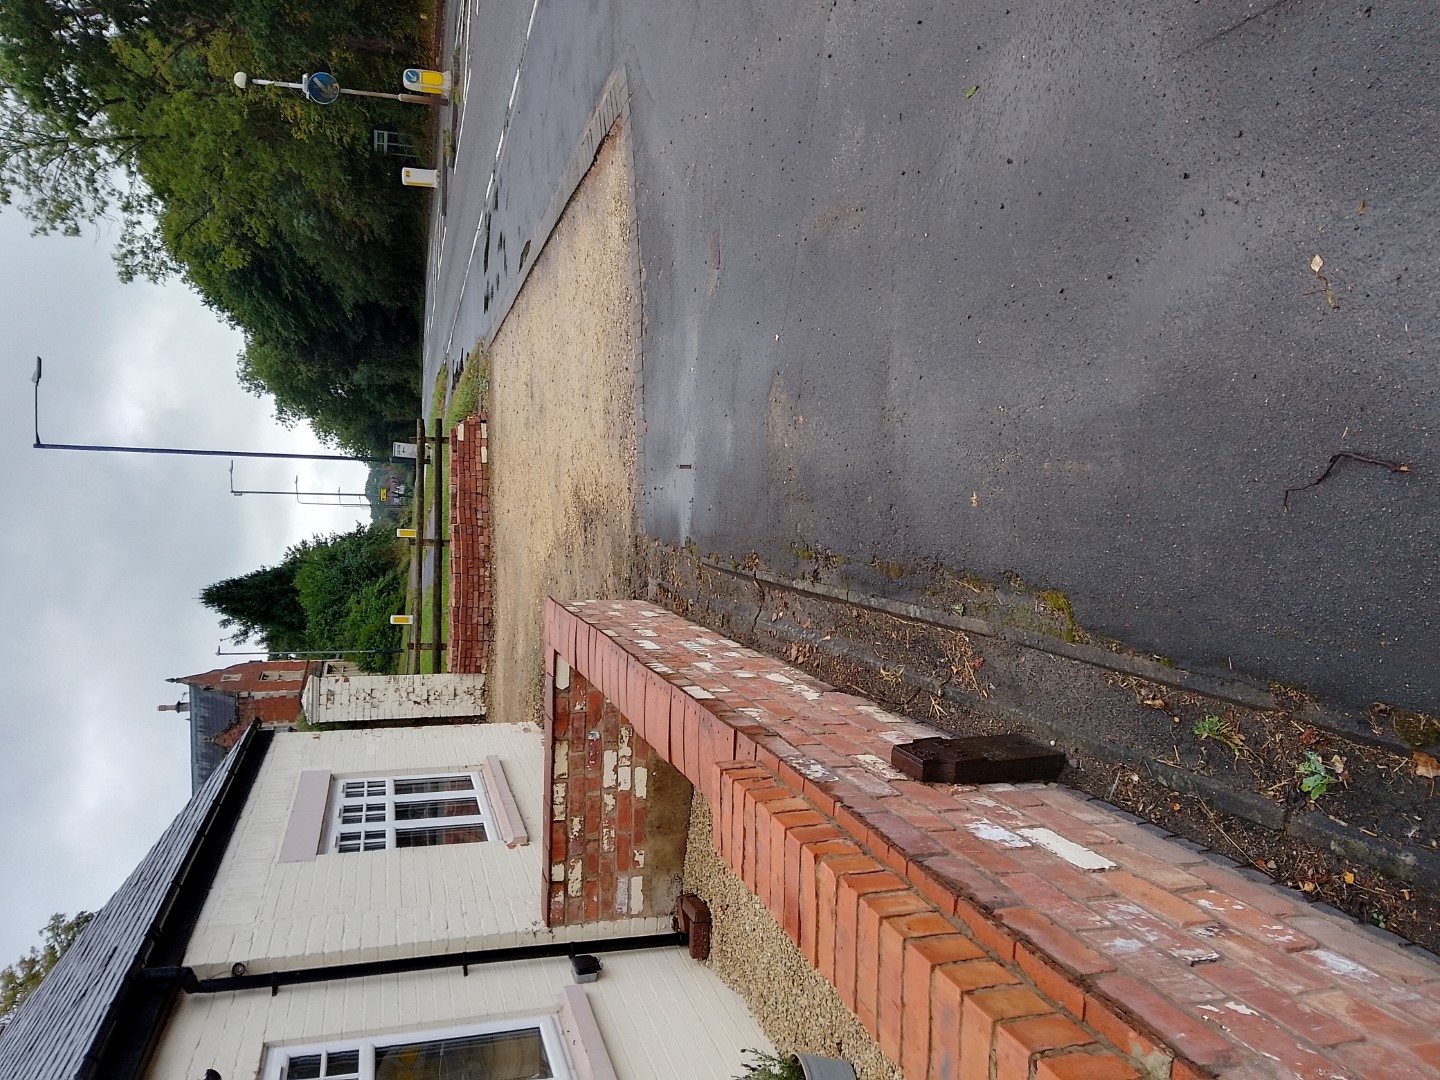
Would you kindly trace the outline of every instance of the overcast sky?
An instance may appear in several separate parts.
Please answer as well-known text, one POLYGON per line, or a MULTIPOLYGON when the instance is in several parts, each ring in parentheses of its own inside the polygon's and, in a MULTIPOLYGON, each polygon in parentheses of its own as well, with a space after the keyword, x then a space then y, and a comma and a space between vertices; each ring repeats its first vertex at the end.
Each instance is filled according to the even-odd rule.
MULTIPOLYGON (((8 521, 0 532, 5 574, 3 676, 9 691, 0 714, 0 838, 0 967, 32 945, 50 914, 102 906, 146 852, 190 795, 187 730, 184 718, 156 711, 183 691, 164 680, 220 667, 218 619, 195 599, 206 584, 279 561, 285 547, 301 537, 353 527, 356 511, 298 505, 293 497, 229 494, 228 459, 34 450, 31 376, 37 354, 45 359, 39 422, 43 441, 323 452, 308 429, 287 431, 273 419, 273 403, 242 391, 234 374, 241 341, 183 285, 120 284, 110 258, 111 238, 32 238, 21 214, 9 208, 0 213, 0 322, 6 329, 5 358, 0 367, 0 418, 8 521)), ((305 490, 361 490, 366 470, 358 464, 236 460, 236 488, 293 489, 296 475, 305 490)))

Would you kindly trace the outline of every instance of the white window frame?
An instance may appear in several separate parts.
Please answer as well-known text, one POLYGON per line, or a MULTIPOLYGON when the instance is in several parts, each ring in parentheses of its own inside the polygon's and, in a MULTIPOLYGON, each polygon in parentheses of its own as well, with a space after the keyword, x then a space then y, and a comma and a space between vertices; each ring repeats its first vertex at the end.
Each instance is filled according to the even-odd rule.
POLYGON ((556 1017, 551 1014, 484 1021, 441 1029, 412 1031, 266 1049, 263 1080, 281 1080, 285 1069, 292 1057, 328 1052, 359 1051, 359 1080, 375 1080, 375 1049, 391 1046, 537 1028, 556 1080, 575 1080, 556 1017))
MULTIPOLYGON (((485 833, 483 843, 498 837, 495 820, 489 804, 486 786, 478 770, 455 770, 385 776, 333 776, 322 851, 327 853, 346 854, 398 849, 397 834, 435 828, 478 825, 485 833), (410 819, 397 818, 397 806, 472 796, 480 811, 476 814, 410 819), (396 784, 463 777, 471 781, 471 789, 396 794, 396 784), (351 794, 358 784, 369 789, 363 793, 351 794), (347 816, 358 820, 345 821, 347 816)), ((406 845, 420 847, 445 845, 406 845)))

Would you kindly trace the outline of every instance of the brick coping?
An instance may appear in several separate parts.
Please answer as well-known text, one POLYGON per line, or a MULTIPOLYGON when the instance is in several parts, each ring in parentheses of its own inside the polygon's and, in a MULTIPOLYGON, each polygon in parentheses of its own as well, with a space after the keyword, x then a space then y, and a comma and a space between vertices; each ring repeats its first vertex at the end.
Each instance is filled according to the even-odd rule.
POLYGON ((1191 850, 1065 787, 990 785, 983 789, 914 783, 888 769, 890 745, 933 733, 645 602, 549 602, 546 612, 547 669, 560 658, 596 685, 651 746, 695 784, 716 813, 715 846, 912 1080, 922 1077, 1153 1077, 1304 1075, 1357 1078, 1387 1070, 1398 1076, 1440 1077, 1440 968, 1191 850))

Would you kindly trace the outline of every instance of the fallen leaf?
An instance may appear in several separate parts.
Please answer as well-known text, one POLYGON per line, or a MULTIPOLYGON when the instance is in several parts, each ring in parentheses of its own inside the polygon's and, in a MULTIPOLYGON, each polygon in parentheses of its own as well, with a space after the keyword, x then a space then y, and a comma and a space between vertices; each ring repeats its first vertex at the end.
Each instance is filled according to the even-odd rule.
POLYGON ((1141 699, 1141 704, 1147 707, 1159 710, 1166 710, 1168 707, 1166 702, 1161 698, 1141 699))
POLYGON ((1171 806, 1172 811, 1179 811, 1182 809, 1182 805, 1179 803, 1172 803, 1171 806))
POLYGON ((971 498, 971 502, 972 508, 978 507, 979 501, 978 492, 973 492, 971 498))
POLYGON ((1362 200, 1358 206, 1357 213, 1362 216, 1365 214, 1367 207, 1366 201, 1362 200))
POLYGON ((1356 878, 1354 872, 1346 871, 1343 875, 1344 882, 1349 885, 1355 884, 1356 878))
POLYGON ((1317 253, 1313 258, 1310 264, 1311 270, 1318 273, 1322 269, 1324 262, 1322 258, 1317 253))
POLYGON ((1440 776, 1440 760, 1433 756, 1422 752, 1416 751, 1413 756, 1417 777, 1434 779, 1440 776))
POLYGON ((974 96, 980 88, 978 85, 973 85, 966 91, 965 97, 968 99, 974 96))
POLYGON ((1300 887, 1303 892, 1310 893, 1317 891, 1317 885, 1312 881, 1303 881, 1300 887))

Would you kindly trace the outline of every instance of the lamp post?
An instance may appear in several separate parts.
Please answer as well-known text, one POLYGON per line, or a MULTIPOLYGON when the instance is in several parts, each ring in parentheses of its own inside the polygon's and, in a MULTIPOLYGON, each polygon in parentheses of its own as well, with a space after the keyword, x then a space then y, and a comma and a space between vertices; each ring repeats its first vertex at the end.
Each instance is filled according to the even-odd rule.
POLYGON ((242 650, 238 651, 224 650, 217 645, 216 656, 255 656, 301 658, 331 658, 338 659, 345 655, 399 654, 406 650, 400 649, 348 649, 308 650, 242 650))
POLYGON ((432 95, 421 95, 401 93, 390 93, 342 88, 328 71, 302 74, 300 82, 289 82, 252 77, 242 70, 233 76, 234 84, 243 92, 250 84, 277 86, 299 90, 310 102, 323 105, 333 104, 341 94, 399 101, 405 103, 434 106, 445 104, 445 99, 432 95))
POLYGON ((295 477, 295 486, 293 490, 285 489, 278 490, 236 489, 233 484, 234 462, 231 461, 229 473, 229 490, 233 496, 242 496, 248 494, 275 495, 294 495, 302 505, 317 505, 359 507, 369 505, 367 493, 363 492, 344 492, 338 490, 333 494, 337 497, 352 497, 368 500, 362 503, 307 503, 299 497, 303 495, 308 496, 328 497, 333 493, 316 491, 300 492, 299 487, 299 477, 295 477))
POLYGON ((35 434, 34 449, 149 454, 301 460, 350 461, 369 463, 387 463, 391 458, 341 454, 310 454, 306 453, 157 447, 119 446, 105 445, 45 443, 41 440, 38 425, 38 393, 42 370, 42 360, 37 356, 35 369, 31 380, 35 388, 35 434))

